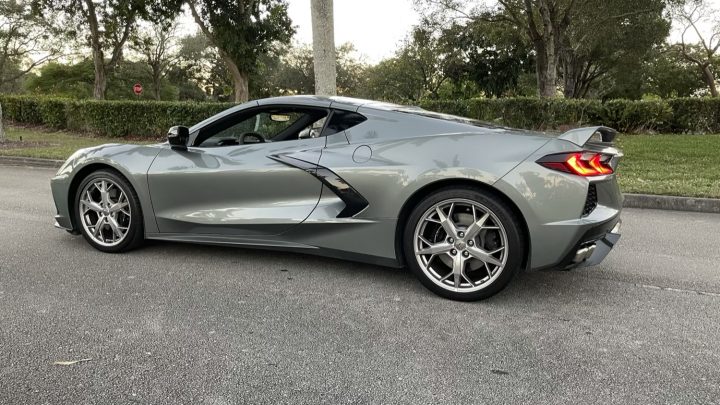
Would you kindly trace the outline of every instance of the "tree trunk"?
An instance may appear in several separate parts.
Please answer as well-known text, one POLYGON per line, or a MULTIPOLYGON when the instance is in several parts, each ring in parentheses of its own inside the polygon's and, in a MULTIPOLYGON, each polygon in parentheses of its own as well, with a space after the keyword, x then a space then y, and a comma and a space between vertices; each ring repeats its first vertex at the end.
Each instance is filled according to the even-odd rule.
POLYGON ((332 96, 337 95, 337 88, 336 55, 334 39, 334 29, 333 0, 311 0, 311 7, 313 34, 313 49, 315 80, 315 91, 317 95, 332 96))
POLYGON ((99 68, 97 63, 95 63, 95 77, 93 94, 93 98, 101 100, 105 99, 105 95, 107 83, 107 80, 104 66, 101 62, 99 68))
POLYGON ((152 66, 153 74, 153 92, 154 98, 158 101, 162 100, 161 99, 161 74, 160 70, 158 66, 152 66))
POLYGON ((87 13, 89 26, 90 26, 90 42, 93 58, 95 79, 94 84, 93 95, 95 99, 104 99, 107 84, 106 73, 106 68, 102 46, 100 40, 100 36, 101 34, 98 21, 95 12, 95 5, 92 0, 85 0, 85 3, 88 9, 87 13))
POLYGON ((704 80, 708 86, 712 97, 718 97, 718 92, 715 81, 715 77, 708 64, 701 67, 704 80))
POLYGON ((6 142, 6 136, 4 131, 3 122, 2 106, 0 103, 0 143, 2 143, 6 142))
POLYGON ((536 70, 538 85, 538 93, 541 98, 551 98, 556 96, 557 66, 557 61, 554 55, 552 61, 547 49, 549 45, 543 41, 535 41, 534 48, 536 52, 536 70))
POLYGON ((234 89, 234 101, 237 103, 243 103, 249 101, 249 76, 246 72, 242 72, 234 61, 232 61, 227 55, 222 55, 232 76, 234 89))

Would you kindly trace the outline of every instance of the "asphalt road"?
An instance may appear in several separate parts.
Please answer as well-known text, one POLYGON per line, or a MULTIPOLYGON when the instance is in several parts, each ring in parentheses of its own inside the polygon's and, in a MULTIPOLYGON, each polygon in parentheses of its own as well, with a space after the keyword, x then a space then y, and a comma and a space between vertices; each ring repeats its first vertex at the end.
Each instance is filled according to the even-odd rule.
POLYGON ((331 403, 634 403, 720 404, 720 215, 639 210, 625 211, 623 238, 601 267, 569 272, 546 271, 520 274, 504 292, 488 301, 470 304, 447 301, 430 294, 405 271, 302 255, 157 242, 125 255, 106 255, 93 250, 80 238, 52 228, 53 206, 49 190, 50 170, 0 167, 0 404, 40 403, 211 403, 331 403), (91 360, 69 366, 53 365, 54 361, 91 360))

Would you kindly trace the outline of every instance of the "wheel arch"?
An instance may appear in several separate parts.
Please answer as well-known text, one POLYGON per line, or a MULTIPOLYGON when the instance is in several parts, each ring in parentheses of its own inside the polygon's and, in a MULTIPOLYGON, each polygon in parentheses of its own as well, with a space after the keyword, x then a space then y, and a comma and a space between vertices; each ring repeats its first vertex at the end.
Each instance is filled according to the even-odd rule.
POLYGON ((525 249, 524 256, 522 262, 522 268, 527 269, 531 255, 531 243, 529 229, 526 220, 518 206, 509 197, 499 190, 491 185, 479 181, 468 179, 445 179, 430 183, 416 190, 405 202, 402 207, 399 214, 395 232, 395 251, 398 262, 402 265, 406 265, 405 259, 402 246, 403 242, 404 227, 412 211, 424 198, 441 189, 449 187, 470 187, 478 189, 491 194, 501 199, 510 208, 513 213, 519 220, 521 225, 525 249))
POLYGON ((131 187, 135 187, 132 181, 123 173, 111 165, 97 162, 88 164, 79 169, 74 175, 70 183, 68 190, 68 202, 70 220, 74 232, 79 232, 79 229, 75 215, 75 200, 78 188, 85 178, 92 173, 101 170, 105 170, 110 171, 127 181, 131 187))

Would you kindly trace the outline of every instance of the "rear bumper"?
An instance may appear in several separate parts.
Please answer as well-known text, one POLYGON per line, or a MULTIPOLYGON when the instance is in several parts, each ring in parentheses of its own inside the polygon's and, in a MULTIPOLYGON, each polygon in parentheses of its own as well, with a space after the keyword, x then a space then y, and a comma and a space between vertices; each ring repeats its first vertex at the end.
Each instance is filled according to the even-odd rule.
POLYGON ((562 269, 578 268, 598 265, 602 262, 619 240, 621 236, 620 232, 621 224, 621 219, 618 217, 612 220, 594 227, 589 230, 578 240, 570 251, 556 267, 562 269))

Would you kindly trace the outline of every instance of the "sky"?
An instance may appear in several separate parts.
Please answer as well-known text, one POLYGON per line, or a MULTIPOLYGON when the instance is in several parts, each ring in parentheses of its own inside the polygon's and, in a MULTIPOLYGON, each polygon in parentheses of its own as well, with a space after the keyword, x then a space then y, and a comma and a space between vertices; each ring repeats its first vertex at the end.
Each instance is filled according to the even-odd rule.
MULTIPOLYGON (((334 15, 335 41, 338 46, 347 42, 353 43, 360 57, 367 63, 374 64, 393 55, 414 25, 418 23, 420 18, 413 6, 413 0, 334 0, 334 15)), ((310 5, 310 0, 289 0, 289 14, 297 31, 294 41, 301 44, 312 44, 312 31, 310 5)), ((181 34, 187 34, 196 31, 196 26, 187 12, 181 19, 181 34)), ((680 41, 680 32, 677 26, 670 33, 670 42, 680 41)), ((704 20, 700 25, 704 34, 711 32, 713 23, 704 20)), ((711 9, 720 10, 720 0, 704 0, 711 9)), ((687 37, 688 42, 694 42, 698 38, 690 32, 687 37)))
MULTIPOLYGON (((419 17, 413 6, 412 0, 334 0, 334 13, 335 41, 338 46, 348 42, 354 43, 358 56, 367 63, 374 64, 393 55, 395 51, 414 25, 418 23, 419 17)), ((312 44, 312 31, 310 5, 310 0, 288 0, 289 6, 289 15, 297 31, 294 40, 300 44, 312 44)), ((180 34, 188 34, 196 31, 196 26, 188 11, 180 20, 180 34)))
MULTIPOLYGON (((335 40, 337 46, 347 42, 353 42, 360 55, 365 57, 367 62, 376 63, 385 58, 392 56, 400 43, 410 31, 411 27, 418 23, 419 17, 413 7, 412 0, 334 0, 335 40)), ((296 39, 299 43, 312 44, 312 32, 310 6, 310 0, 289 0, 289 14, 297 30, 296 39)))

